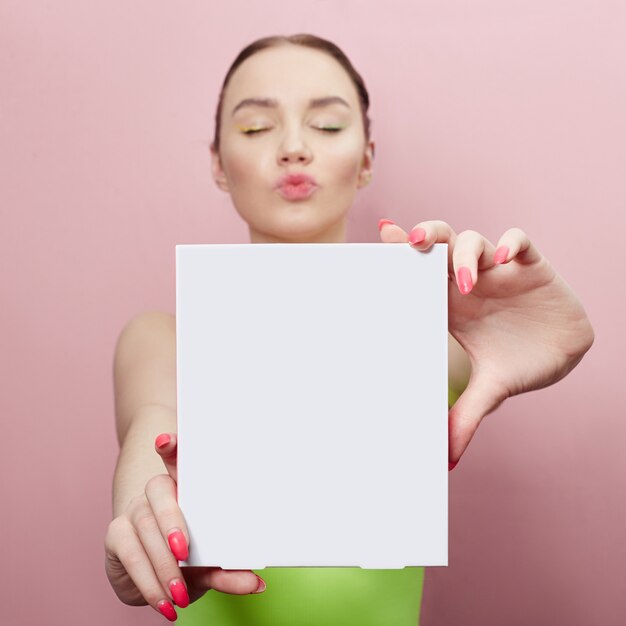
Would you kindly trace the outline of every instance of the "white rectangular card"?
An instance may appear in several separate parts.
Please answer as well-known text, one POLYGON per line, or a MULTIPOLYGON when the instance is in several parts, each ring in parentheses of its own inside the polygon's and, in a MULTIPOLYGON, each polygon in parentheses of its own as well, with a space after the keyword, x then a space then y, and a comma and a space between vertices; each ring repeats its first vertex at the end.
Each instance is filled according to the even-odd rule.
POLYGON ((217 244, 176 246, 176 308, 178 421, 178 499, 190 532, 189 565, 219 566, 225 569, 260 569, 270 566, 339 566, 383 569, 447 564, 448 527, 447 244, 436 244, 426 253, 401 244, 363 243, 329 244, 217 244))

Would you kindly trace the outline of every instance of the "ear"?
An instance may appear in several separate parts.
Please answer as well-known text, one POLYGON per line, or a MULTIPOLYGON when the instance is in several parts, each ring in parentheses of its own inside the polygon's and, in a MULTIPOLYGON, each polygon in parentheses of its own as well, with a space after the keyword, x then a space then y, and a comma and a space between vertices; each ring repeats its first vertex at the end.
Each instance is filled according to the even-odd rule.
POLYGON ((212 143, 210 147, 211 152, 212 168, 212 174, 216 184, 223 191, 229 193, 228 181, 222 167, 221 160, 219 155, 215 149, 214 145, 212 143))
POLYGON ((359 172, 357 188, 361 188, 370 183, 373 171, 373 163, 375 148, 375 141, 370 140, 366 148, 362 162, 360 172, 359 172))

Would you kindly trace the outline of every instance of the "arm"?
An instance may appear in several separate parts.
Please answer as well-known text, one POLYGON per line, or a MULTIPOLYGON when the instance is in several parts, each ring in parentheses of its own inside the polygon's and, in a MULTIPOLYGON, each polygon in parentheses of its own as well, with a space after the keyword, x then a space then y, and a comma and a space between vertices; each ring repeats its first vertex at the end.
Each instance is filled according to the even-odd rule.
POLYGON ((142 493, 148 480, 154 476, 165 473, 165 469, 161 460, 155 452, 153 443, 159 433, 176 431, 176 350, 175 319, 172 315, 154 312, 142 314, 134 318, 125 326, 118 340, 115 353, 113 373, 115 396, 116 427, 120 450, 113 483, 113 513, 116 517, 126 508, 132 497, 142 493))
POLYGON ((254 573, 246 570, 225 571, 220 568, 187 568, 184 575, 177 561, 186 560, 189 535, 176 496, 176 354, 175 317, 162 313, 145 313, 132 319, 123 330, 117 343, 114 360, 114 378, 116 425, 120 451, 113 482, 113 519, 109 525, 105 539, 105 567, 107 576, 115 592, 122 601, 131 605, 148 604, 172 621, 177 618, 173 603, 183 607, 202 596, 209 589, 239 595, 263 591, 265 585, 254 573), (168 441, 155 450, 155 437, 163 433, 169 433, 168 441))

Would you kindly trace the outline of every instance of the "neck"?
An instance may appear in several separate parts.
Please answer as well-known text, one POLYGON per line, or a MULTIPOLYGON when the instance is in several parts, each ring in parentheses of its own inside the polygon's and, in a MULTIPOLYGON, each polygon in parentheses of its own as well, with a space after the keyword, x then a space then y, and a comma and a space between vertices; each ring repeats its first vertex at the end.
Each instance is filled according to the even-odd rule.
POLYGON ((321 233, 318 233, 310 237, 301 237, 297 239, 289 239, 276 236, 258 231, 249 226, 250 239, 251 243, 346 243, 346 227, 345 220, 340 220, 321 233))

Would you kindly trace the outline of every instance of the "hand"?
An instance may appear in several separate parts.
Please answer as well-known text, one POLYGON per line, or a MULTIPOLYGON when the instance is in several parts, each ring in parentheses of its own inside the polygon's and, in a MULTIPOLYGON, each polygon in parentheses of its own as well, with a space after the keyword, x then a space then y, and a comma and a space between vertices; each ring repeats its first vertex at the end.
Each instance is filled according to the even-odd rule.
POLYGON ((155 448, 162 458, 168 473, 155 476, 148 481, 144 493, 133 498, 124 512, 110 523, 105 540, 107 576, 117 595, 125 604, 136 605, 149 604, 172 622, 177 618, 172 601, 182 608, 201 597, 209 589, 237 595, 262 592, 266 584, 250 570, 223 570, 218 567, 187 567, 182 571, 177 561, 187 559, 189 536, 182 513, 177 503, 177 465, 176 461, 177 443, 175 434, 163 434, 156 438, 155 448))
POLYGON ((593 343, 594 333, 583 307, 572 290, 519 228, 511 228, 500 237, 497 248, 479 232, 468 230, 458 234, 444 221, 427 221, 418 223, 409 234, 389 220, 380 220, 379 227, 382 241, 388 243, 408 242, 420 251, 428 250, 434 243, 448 243, 448 284, 449 330, 467 352, 472 368, 469 384, 449 412, 449 468, 453 469, 465 450, 482 419, 510 396, 545 387, 563 378, 576 366, 593 343))

